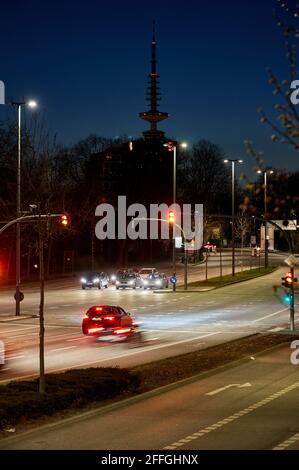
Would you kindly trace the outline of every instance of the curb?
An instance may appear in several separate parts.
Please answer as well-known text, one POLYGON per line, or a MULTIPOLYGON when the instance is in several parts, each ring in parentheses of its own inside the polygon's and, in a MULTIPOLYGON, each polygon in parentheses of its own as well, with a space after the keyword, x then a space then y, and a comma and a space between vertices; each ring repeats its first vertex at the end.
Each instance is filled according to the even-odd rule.
MULTIPOLYGON (((40 432, 53 429, 58 429, 68 424, 76 423, 92 417, 103 415, 110 412, 139 402, 162 394, 180 387, 191 384, 195 382, 220 373, 224 371, 241 365, 251 361, 251 357, 247 356, 217 367, 207 371, 196 374, 192 376, 157 388, 122 400, 117 401, 108 405, 101 406, 95 409, 51 423, 40 426, 37 426, 30 430, 8 437, 0 438, 0 449, 6 447, 6 445, 12 442, 21 440, 30 436, 39 435, 40 432)), ((254 354, 254 358, 263 356, 287 346, 287 342, 272 346, 254 354)), ((246 336, 245 338, 256 336, 257 334, 246 336)))

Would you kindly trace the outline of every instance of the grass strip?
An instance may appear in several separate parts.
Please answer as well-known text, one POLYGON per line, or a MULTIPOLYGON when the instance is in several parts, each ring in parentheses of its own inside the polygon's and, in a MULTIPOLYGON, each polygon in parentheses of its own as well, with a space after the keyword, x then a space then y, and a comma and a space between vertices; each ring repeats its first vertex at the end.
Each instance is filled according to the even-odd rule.
POLYGON ((217 277, 211 278, 207 280, 201 281, 196 281, 189 284, 189 287, 220 287, 236 283, 245 281, 269 274, 275 271, 277 269, 274 267, 270 267, 266 268, 262 267, 261 268, 257 268, 240 272, 235 273, 235 276, 230 275, 232 274, 221 276, 223 277, 217 277))

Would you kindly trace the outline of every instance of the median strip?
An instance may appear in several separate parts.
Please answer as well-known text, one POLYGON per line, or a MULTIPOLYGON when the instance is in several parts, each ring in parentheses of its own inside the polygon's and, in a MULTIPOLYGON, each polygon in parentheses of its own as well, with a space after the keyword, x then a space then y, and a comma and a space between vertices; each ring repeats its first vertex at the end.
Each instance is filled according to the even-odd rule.
MULTIPOLYGON (((208 374, 213 374, 227 366, 238 363, 243 360, 248 360, 266 349, 289 342, 294 339, 298 339, 299 335, 273 334, 268 334, 253 335, 223 344, 146 364, 127 369, 100 367, 81 369, 74 369, 59 373, 51 373, 46 375, 46 395, 40 396, 38 392, 38 380, 17 380, 4 385, 0 385, 0 429, 21 424, 37 425, 40 419, 67 411, 71 414, 87 406, 105 406, 108 401, 116 406, 123 406, 129 400, 143 399, 149 394, 162 392, 197 380, 208 374)), ((1 432, 1 436, 5 437, 5 432, 1 432)))

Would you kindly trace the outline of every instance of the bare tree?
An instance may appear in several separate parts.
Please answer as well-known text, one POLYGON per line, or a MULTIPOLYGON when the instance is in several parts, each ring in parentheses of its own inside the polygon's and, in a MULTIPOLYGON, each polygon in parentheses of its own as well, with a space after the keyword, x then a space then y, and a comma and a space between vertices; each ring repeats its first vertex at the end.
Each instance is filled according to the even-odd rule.
POLYGON ((261 108, 259 110, 261 122, 269 124, 273 132, 271 136, 272 141, 291 145, 295 150, 299 150, 299 116, 296 105, 292 103, 291 98, 292 89, 291 88, 291 83, 298 78, 297 58, 299 31, 297 25, 299 17, 299 4, 292 7, 290 1, 286 0, 277 0, 279 7, 279 11, 274 13, 274 17, 279 27, 283 33, 288 64, 288 76, 280 80, 269 66, 267 69, 269 82, 278 101, 274 106, 274 112, 275 116, 273 118, 261 108))
POLYGON ((241 240, 241 255, 243 255, 244 243, 246 240, 246 238, 250 232, 251 224, 251 220, 244 216, 244 209, 243 211, 239 213, 236 217, 235 224, 235 236, 241 240))

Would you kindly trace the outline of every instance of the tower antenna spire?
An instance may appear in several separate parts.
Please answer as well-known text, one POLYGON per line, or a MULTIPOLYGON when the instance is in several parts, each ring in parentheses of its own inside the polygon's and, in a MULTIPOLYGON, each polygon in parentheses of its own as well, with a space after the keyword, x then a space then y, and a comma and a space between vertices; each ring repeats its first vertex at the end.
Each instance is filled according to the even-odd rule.
POLYGON ((139 113, 139 117, 144 120, 150 123, 150 130, 143 132, 145 139, 157 140, 161 140, 164 136, 164 132, 157 129, 157 124, 158 122, 168 118, 168 113, 164 112, 160 112, 158 109, 158 103, 161 99, 160 94, 160 90, 157 71, 157 65, 156 50, 157 46, 156 37, 156 25, 154 19, 152 30, 151 57, 151 71, 149 75, 149 85, 147 91, 147 99, 149 102, 149 111, 145 112, 139 113))

